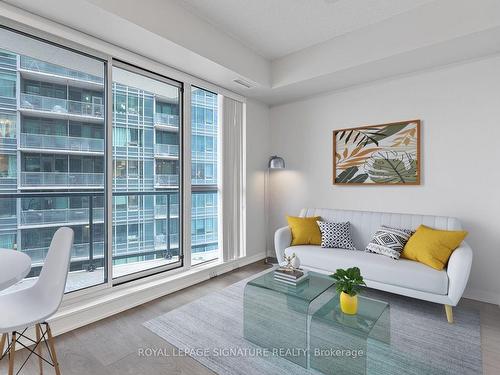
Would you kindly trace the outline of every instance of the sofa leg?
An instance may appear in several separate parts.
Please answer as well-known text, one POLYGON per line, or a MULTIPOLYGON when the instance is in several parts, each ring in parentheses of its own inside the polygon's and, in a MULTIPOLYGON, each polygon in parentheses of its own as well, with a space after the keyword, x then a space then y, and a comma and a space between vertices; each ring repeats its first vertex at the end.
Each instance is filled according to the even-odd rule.
POLYGON ((452 306, 448 305, 445 305, 445 310, 448 323, 453 323, 453 313, 452 306))

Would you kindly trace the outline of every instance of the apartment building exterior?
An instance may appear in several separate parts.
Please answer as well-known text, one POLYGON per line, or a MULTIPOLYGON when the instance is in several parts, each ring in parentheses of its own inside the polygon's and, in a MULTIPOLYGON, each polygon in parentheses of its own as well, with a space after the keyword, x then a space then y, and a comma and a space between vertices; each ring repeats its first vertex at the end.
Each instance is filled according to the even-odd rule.
MULTIPOLYGON (((0 193, 5 195, 0 201, 0 247, 20 249, 31 256, 33 264, 32 275, 37 275, 55 230, 62 225, 73 227, 75 234, 71 271, 92 271, 104 266, 105 241, 104 224, 105 143, 105 90, 103 78, 0 49, 0 193)), ((178 259, 180 255, 180 216, 181 94, 174 98, 115 81, 113 85, 113 135, 112 140, 113 174, 113 266, 138 263, 158 259, 178 259)), ((218 110, 217 95, 200 89, 192 89, 192 232, 193 264, 217 257, 218 241, 218 110)))

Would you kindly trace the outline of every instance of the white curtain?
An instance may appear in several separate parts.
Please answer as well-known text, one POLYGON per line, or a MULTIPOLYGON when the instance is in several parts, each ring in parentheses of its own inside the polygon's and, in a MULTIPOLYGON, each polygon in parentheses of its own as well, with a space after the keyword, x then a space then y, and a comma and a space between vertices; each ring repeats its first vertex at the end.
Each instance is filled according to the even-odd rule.
POLYGON ((223 255, 224 261, 233 260, 245 256, 245 201, 244 197, 245 189, 244 183, 245 179, 245 136, 244 103, 232 99, 227 97, 223 97, 222 114, 223 129, 222 136, 222 201, 223 223, 222 227, 223 249, 223 255))

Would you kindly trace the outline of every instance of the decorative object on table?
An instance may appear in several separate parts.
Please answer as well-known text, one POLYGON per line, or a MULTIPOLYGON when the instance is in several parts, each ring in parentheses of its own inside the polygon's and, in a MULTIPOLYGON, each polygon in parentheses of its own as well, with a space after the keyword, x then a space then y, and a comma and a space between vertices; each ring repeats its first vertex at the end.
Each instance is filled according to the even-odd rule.
POLYGON ((451 255, 460 245, 469 232, 463 230, 455 231, 433 229, 424 225, 420 225, 405 246, 401 255, 402 258, 418 261, 431 267, 438 270, 443 270, 446 266, 451 255))
POLYGON ((351 250, 356 250, 351 236, 350 229, 350 222, 335 222, 317 221, 321 234, 321 248, 335 248, 351 250))
POLYGON ((283 256, 286 263, 283 267, 283 268, 293 270, 292 261, 296 256, 295 252, 294 254, 293 252, 292 255, 288 255, 284 254, 284 256, 283 256))
POLYGON ((415 231, 408 229, 404 229, 394 228, 383 225, 376 231, 370 243, 366 246, 366 251, 387 256, 394 259, 399 259, 404 247, 415 231))
POLYGON ((292 258, 290 263, 293 268, 295 269, 299 269, 301 264, 300 259, 294 252, 293 255, 294 257, 292 258))
POLYGON ((398 185, 420 185, 420 119, 400 122, 346 129, 333 130, 333 184, 398 185))
POLYGON ((320 229, 317 222, 322 218, 318 216, 310 217, 299 217, 287 216, 287 221, 291 231, 292 239, 291 244, 292 246, 301 245, 321 245, 321 234, 320 229))
POLYGON ((335 286, 336 290, 340 295, 340 304, 342 312, 346 314, 353 315, 357 313, 358 303, 357 295, 361 289, 361 286, 366 286, 362 276, 358 267, 354 267, 346 269, 337 269, 335 273, 331 276, 335 281, 335 286))
POLYGON ((302 270, 291 268, 280 267, 274 271, 274 280, 288 284, 293 286, 297 285, 308 278, 308 273, 306 270, 302 270))

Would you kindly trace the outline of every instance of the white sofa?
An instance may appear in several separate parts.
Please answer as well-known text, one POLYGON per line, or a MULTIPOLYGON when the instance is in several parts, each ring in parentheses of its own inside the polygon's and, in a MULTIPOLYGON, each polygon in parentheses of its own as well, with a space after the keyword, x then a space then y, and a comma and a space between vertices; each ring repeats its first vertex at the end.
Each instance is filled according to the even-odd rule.
POLYGON ((449 217, 347 210, 327 209, 303 209, 299 216, 320 216, 324 221, 342 222, 349 221, 351 225, 351 233, 355 246, 359 251, 324 248, 312 245, 291 246, 291 232, 289 227, 279 228, 275 234, 275 250, 278 261, 282 263, 284 254, 290 255, 294 253, 298 256, 304 268, 322 273, 330 274, 335 272, 337 268, 359 267, 368 287, 437 303, 444 304, 446 313, 449 323, 453 322, 452 307, 458 303, 464 291, 469 277, 472 260, 472 249, 464 242, 453 252, 445 269, 441 271, 436 270, 421 263, 405 259, 394 260, 385 256, 364 251, 376 230, 382 225, 403 228, 415 229, 421 224, 437 229, 452 230, 461 230, 462 226, 457 219, 449 217))

